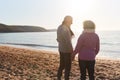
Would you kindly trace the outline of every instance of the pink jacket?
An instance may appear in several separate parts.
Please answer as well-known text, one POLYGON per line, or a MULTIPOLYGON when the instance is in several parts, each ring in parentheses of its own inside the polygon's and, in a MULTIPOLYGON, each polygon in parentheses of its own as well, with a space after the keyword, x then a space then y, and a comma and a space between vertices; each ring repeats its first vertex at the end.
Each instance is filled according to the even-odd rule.
POLYGON ((78 39, 78 41, 75 48, 74 53, 75 54, 80 53, 78 55, 80 60, 95 60, 95 58, 99 51, 100 45, 100 43, 98 35, 94 32, 83 32, 78 39))

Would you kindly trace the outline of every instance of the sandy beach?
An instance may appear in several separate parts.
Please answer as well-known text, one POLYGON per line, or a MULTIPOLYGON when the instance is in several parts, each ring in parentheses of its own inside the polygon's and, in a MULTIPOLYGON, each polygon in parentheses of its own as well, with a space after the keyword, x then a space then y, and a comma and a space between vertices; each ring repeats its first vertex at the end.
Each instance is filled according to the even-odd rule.
MULTIPOLYGON (((57 68, 58 70, 59 62, 59 57, 58 52, 47 51, 43 50, 39 50, 24 48, 20 48, 9 46, 0 46, 0 80, 56 80, 57 68)), ((95 74, 96 80, 120 80, 120 62, 119 60, 97 59, 96 61, 95 74)), ((70 80, 79 80, 80 76, 80 72, 79 70, 77 58, 76 60, 72 62, 72 67, 70 76, 70 80)))

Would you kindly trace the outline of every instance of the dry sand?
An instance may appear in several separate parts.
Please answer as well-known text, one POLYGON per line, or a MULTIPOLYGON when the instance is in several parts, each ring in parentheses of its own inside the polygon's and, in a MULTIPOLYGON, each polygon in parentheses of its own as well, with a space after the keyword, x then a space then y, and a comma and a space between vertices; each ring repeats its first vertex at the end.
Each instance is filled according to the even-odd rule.
MULTIPOLYGON (((59 56, 57 52, 47 51, 41 50, 27 49, 23 48, 19 48, 7 46, 0 46, 0 80, 56 80, 56 76, 59 63, 59 56)), ((120 61, 118 60, 111 60, 101 59, 97 59, 96 61, 95 74, 96 80, 120 80, 120 61)), ((76 60, 72 62, 72 67, 71 71, 70 80, 79 80, 80 76, 79 72, 80 73, 77 60, 76 60)))

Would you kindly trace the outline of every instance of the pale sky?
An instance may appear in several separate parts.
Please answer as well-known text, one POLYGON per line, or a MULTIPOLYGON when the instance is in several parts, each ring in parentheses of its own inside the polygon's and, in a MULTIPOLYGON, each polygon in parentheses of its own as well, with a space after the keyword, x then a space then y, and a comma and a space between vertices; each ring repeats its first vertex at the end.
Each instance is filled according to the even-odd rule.
POLYGON ((72 29, 76 31, 77 30, 82 30, 82 22, 85 20, 91 20, 95 22, 97 31, 98 30, 120 30, 120 0, 1 0, 0 3, 0 23, 11 25, 28 25, 39 26, 43 27, 47 29, 51 29, 55 28, 56 29, 61 23, 66 15, 70 15, 74 18, 73 19, 72 29))

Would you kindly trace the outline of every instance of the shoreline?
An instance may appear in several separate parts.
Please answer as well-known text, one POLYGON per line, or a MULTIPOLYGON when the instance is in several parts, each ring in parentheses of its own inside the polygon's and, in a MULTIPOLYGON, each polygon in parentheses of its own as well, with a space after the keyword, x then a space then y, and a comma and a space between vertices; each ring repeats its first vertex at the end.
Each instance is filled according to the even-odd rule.
MULTIPOLYGON (((15 48, 26 49, 31 50, 35 50, 40 51, 38 50, 48 51, 49 53, 49 51, 54 53, 54 52, 58 54, 60 53, 56 50, 52 50, 48 49, 47 50, 43 49, 30 47, 28 46, 18 45, 6 44, 0 44, 0 46, 6 46, 15 48)), ((99 56, 97 55, 96 59, 101 59, 108 60, 119 61, 120 59, 120 58, 115 59, 117 58, 115 58, 103 56, 99 56)))
MULTIPOLYGON (((32 79, 38 80, 42 79, 43 80, 56 80, 57 68, 58 70, 59 62, 59 57, 58 52, 53 51, 39 50, 34 49, 30 48, 24 48, 20 47, 20 48, 14 46, 0 45, 0 79, 5 80, 5 79, 14 80, 34 80, 32 79)), ((96 61, 95 74, 96 80, 106 80, 104 79, 113 80, 119 80, 120 78, 120 60, 103 59, 97 58, 96 61)), ((78 80, 80 77, 80 71, 78 66, 78 62, 77 59, 76 60, 72 62, 72 67, 71 71, 70 80, 78 80)))

